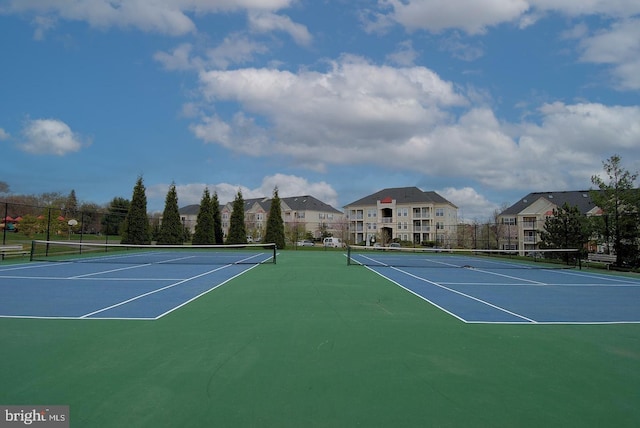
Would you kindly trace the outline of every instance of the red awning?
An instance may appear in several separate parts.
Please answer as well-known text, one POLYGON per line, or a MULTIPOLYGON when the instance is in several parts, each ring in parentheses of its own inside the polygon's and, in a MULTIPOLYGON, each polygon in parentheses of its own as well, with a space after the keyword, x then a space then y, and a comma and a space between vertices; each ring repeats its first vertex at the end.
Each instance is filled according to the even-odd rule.
POLYGON ((384 204, 390 203, 394 202, 393 201, 391 197, 387 197, 383 198, 380 202, 384 204))
POLYGON ((3 220, 7 222, 12 222, 15 220, 12 217, 8 216, 6 216, 3 220))

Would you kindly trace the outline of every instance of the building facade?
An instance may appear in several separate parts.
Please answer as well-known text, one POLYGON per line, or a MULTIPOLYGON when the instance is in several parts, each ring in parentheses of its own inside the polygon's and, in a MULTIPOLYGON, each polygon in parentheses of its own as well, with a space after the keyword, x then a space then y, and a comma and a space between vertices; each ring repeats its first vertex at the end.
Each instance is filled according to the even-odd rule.
POLYGON ((570 206, 575 206, 584 216, 602 215, 602 210, 594 204, 590 196, 590 190, 582 191, 544 192, 530 193, 498 215, 498 229, 500 249, 509 250, 518 250, 520 255, 525 255, 530 252, 540 249, 540 232, 544 229, 546 218, 553 216, 553 211, 561 207, 566 203, 570 206))
MULTIPOLYGON (((319 239, 323 234, 339 237, 343 237, 345 229, 344 216, 342 212, 310 195, 280 198, 282 218, 285 226, 285 233, 290 240, 302 239, 308 233, 319 239)), ((245 226, 249 240, 259 242, 264 235, 272 200, 271 198, 244 199, 244 210, 245 226)), ((194 232, 200 205, 190 205, 180 209, 181 218, 192 233, 194 232)), ((227 236, 233 205, 233 201, 220 206, 223 234, 227 236)))
POLYGON ((449 201, 432 191, 425 192, 416 187, 405 187, 384 189, 344 206, 348 224, 348 242, 361 245, 371 245, 375 242, 385 246, 393 241, 410 241, 418 245, 429 242, 444 247, 450 247, 455 238, 455 233, 457 222, 457 207, 449 201))

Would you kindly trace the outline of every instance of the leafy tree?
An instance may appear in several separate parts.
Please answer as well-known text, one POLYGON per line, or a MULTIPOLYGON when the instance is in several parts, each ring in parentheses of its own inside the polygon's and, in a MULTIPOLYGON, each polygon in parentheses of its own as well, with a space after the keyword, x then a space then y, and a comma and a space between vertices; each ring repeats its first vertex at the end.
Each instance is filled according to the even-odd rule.
POLYGON ((541 242, 541 248, 570 249, 578 249, 583 251, 591 236, 588 219, 580 211, 576 206, 571 206, 566 203, 562 207, 553 210, 553 216, 547 218, 545 222, 544 229, 540 232, 541 242))
POLYGON ((115 197, 110 203, 107 209, 107 212, 101 222, 104 234, 109 235, 119 235, 127 213, 129 211, 130 201, 121 197, 115 197))
POLYGON ((277 247, 282 249, 285 248, 285 233, 284 224, 281 211, 281 201, 278 194, 277 186, 274 190, 266 226, 264 241, 267 243, 275 243, 277 247))
POLYGON ((174 244, 183 244, 185 235, 183 229, 184 229, 179 212, 178 200, 175 183, 172 183, 167 194, 158 239, 158 244, 165 244, 169 245, 174 244))
POLYGON ((211 207, 214 223, 214 244, 224 244, 224 235, 222 227, 222 222, 220 206, 217 193, 215 191, 211 199, 211 207))
POLYGON ((601 228, 605 233, 607 248, 609 244, 609 239, 613 239, 613 247, 616 254, 616 264, 620 266, 625 263, 637 264, 640 253, 638 243, 640 236, 638 228, 638 215, 640 207, 638 200, 639 195, 638 189, 634 189, 634 181, 638 178, 638 173, 632 173, 622 168, 621 159, 617 154, 603 162, 604 171, 607 177, 607 181, 596 175, 592 176, 591 181, 600 190, 590 191, 593 202, 603 210, 601 228))
POLYGON ((208 188, 205 188, 200 204, 199 212, 197 218, 194 235, 193 236, 192 243, 197 245, 204 244, 215 244, 215 237, 213 207, 210 194, 208 188))
POLYGON ((247 242, 246 228, 244 220, 244 200, 241 192, 239 189, 233 203, 232 212, 230 219, 229 232, 227 239, 227 244, 246 244, 247 242))
POLYGON ((136 184, 134 187, 132 198, 127 215, 123 224, 122 243, 131 244, 141 244, 145 245, 151 243, 151 229, 147 212, 147 203, 146 192, 142 177, 138 177, 136 184))
POLYGON ((8 184, 6 182, 2 181, 0 181, 0 193, 8 193, 10 192, 10 188, 8 184))
POLYGON ((98 204, 92 203, 84 203, 80 205, 76 219, 79 223, 76 232, 85 233, 97 233, 100 229, 101 213, 100 215, 101 208, 98 204))

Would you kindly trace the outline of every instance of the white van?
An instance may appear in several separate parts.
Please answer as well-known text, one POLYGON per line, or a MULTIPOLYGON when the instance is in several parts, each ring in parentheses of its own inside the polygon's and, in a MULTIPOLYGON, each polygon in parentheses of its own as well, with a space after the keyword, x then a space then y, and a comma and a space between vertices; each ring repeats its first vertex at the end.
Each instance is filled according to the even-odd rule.
POLYGON ((344 245, 339 238, 331 237, 326 237, 328 238, 324 238, 323 243, 324 247, 328 247, 339 248, 343 247, 344 245))

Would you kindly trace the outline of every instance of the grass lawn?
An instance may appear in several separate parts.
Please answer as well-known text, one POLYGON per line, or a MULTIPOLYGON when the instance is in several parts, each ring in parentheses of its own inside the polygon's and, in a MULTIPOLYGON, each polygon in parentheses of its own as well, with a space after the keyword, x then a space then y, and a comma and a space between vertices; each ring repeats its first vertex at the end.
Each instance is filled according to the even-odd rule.
POLYGON ((0 405, 27 404, 71 405, 71 427, 354 427, 640 427, 640 325, 495 325, 465 324, 362 267, 346 265, 342 251, 282 251, 277 264, 260 266, 157 321, 0 319, 0 405))

